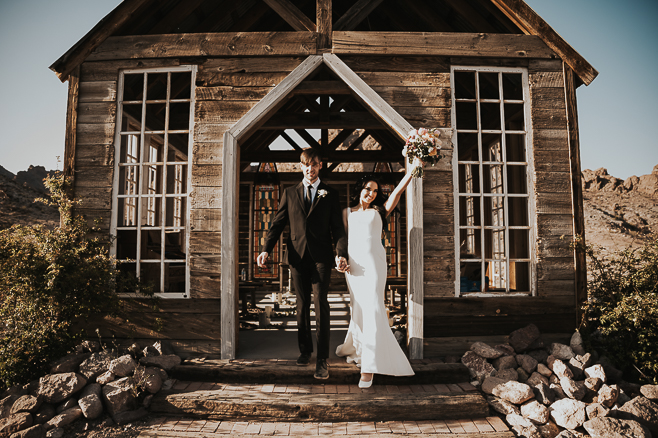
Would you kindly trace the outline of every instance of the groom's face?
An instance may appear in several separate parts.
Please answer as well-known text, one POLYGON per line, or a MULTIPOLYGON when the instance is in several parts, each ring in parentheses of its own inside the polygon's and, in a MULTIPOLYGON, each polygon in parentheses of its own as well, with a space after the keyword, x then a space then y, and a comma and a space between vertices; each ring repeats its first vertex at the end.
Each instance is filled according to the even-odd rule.
POLYGON ((304 176, 309 182, 314 183, 317 179, 319 175, 319 172, 322 167, 322 162, 316 159, 307 164, 301 163, 300 164, 301 169, 304 176))

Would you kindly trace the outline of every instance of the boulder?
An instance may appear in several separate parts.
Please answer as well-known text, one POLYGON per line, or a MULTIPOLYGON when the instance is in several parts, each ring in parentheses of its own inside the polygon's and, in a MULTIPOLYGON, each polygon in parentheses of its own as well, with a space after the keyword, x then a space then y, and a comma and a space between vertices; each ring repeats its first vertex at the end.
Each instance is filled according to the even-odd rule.
POLYGON ((124 411, 134 409, 137 405, 133 389, 134 384, 131 378, 126 377, 110 383, 102 387, 103 396, 107 410, 112 416, 124 411))
POLYGON ((518 365, 516 360, 514 356, 503 356, 499 358, 492 361, 494 368, 499 371, 506 369, 515 369, 518 365))
POLYGON ((592 419, 598 417, 606 417, 610 411, 609 409, 602 405, 598 403, 594 403, 587 405, 586 410, 588 419, 592 419))
POLYGON ((496 377, 505 381, 513 380, 517 380, 518 381, 519 376, 517 371, 514 369, 504 369, 497 371, 497 372, 495 376, 496 377))
POLYGON ((658 385, 643 385, 640 389, 640 393, 645 397, 651 400, 658 400, 658 385))
POLYGON ((576 431, 574 431, 566 429, 567 430, 563 430, 554 438, 581 438, 585 435, 576 431))
POLYGON ((516 330, 510 334, 509 339, 509 343, 514 349, 518 353, 522 353, 539 340, 541 335, 539 330, 536 325, 531 324, 523 328, 516 330))
POLYGON ((100 397, 102 393, 102 386, 98 383, 91 383, 84 388, 79 395, 80 398, 82 398, 92 394, 94 394, 100 397))
POLYGON ((15 414, 21 412, 25 412, 34 413, 38 410, 42 403, 42 399, 38 397, 30 396, 32 395, 25 395, 18 398, 14 403, 11 408, 10 414, 15 414))
POLYGON ((17 432, 12 434, 10 438, 46 438, 46 430, 44 426, 40 424, 38 424, 23 430, 17 432))
POLYGON ((547 384, 541 383, 533 386, 533 391, 536 399, 541 403, 545 405, 551 405, 555 400, 555 394, 551 388, 547 384))
POLYGON ((570 346, 564 344, 558 343, 552 343, 549 348, 548 353, 556 358, 561 360, 568 361, 575 356, 575 354, 570 346))
POLYGON ((106 351, 91 353, 90 357, 82 362, 79 367, 79 372, 87 378, 87 379, 92 380, 103 373, 109 370, 110 364, 113 359, 112 354, 106 351))
POLYGON ((50 374, 52 374, 72 372, 76 372, 80 364, 90 356, 90 353, 73 353, 67 355, 56 361, 51 364, 50 374))
POLYGON ((583 426, 592 438, 624 438, 628 437, 639 438, 650 438, 651 434, 647 429, 638 423, 632 420, 625 420, 606 417, 597 417, 584 423, 583 426))
POLYGON ((487 377, 492 375, 495 371, 494 367, 484 358, 471 351, 468 351, 462 356, 461 361, 469 370, 471 376, 479 381, 483 381, 487 377))
POLYGON ((547 365, 559 379, 566 377, 573 378, 573 373, 569 367, 561 360, 552 355, 547 358, 547 365))
POLYGON ((13 394, 9 395, 0 400, 0 418, 4 418, 9 416, 14 403, 21 396, 13 394))
POLYGON ((597 397, 598 402, 609 408, 613 406, 617 400, 619 395, 619 388, 615 385, 604 385, 599 389, 597 397))
POLYGON ((39 409, 34 415, 34 423, 41 424, 45 424, 56 415, 56 411, 55 407, 51 404, 47 403, 43 403, 39 409))
POLYGON ((607 379, 606 374, 604 368, 601 364, 597 364, 590 367, 584 369, 584 373, 587 378, 594 377, 599 379, 603 382, 601 383, 606 383, 607 379))
POLYGON ((508 381, 493 388, 492 394, 510 402, 519 405, 533 398, 534 394, 531 387, 528 385, 523 383, 512 381, 508 381))
POLYGON ((495 359, 503 356, 503 352, 482 342, 475 342, 471 345, 470 350, 474 352, 480 356, 487 359, 495 359))
POLYGON ((546 385, 550 384, 549 383, 549 379, 546 377, 542 375, 537 372, 533 372, 526 382, 526 384, 527 384, 534 387, 535 386, 542 383, 546 385))
POLYGON ((33 418, 31 414, 27 412, 21 412, 5 418, 0 418, 0 437, 8 437, 12 434, 21 430, 29 428, 33 425, 33 418))
POLYGON ((526 383, 529 378, 529 376, 523 368, 520 367, 516 369, 518 375, 518 379, 517 380, 522 383, 526 383))
POLYGON ((516 357, 517 364, 529 375, 531 375, 537 367, 538 363, 534 358, 528 355, 522 354, 518 354, 516 357))
POLYGON ((58 415, 54 417, 45 424, 46 429, 58 428, 62 428, 66 426, 83 417, 83 413, 79 406, 76 406, 72 408, 64 411, 58 415))
POLYGON ((535 425, 528 419, 521 415, 514 414, 510 414, 506 416, 506 420, 509 425, 513 427, 518 426, 526 428, 529 428, 535 425))
POLYGON ((103 410, 103 406, 100 398, 96 393, 92 393, 83 397, 78 400, 78 404, 85 418, 89 419, 93 419, 97 418, 102 414, 103 410))
POLYGON ((565 394, 569 397, 576 400, 581 400, 584 398, 587 389, 582 381, 576 381, 567 377, 565 377, 560 379, 560 384, 565 394))
POLYGON ((584 381, 585 386, 590 390, 596 392, 600 389, 603 383, 600 378, 592 377, 590 378, 586 378, 584 381))
POLYGON ((536 350, 532 350, 527 352, 526 354, 532 357, 539 363, 546 363, 548 356, 549 356, 545 349, 540 349, 536 350))
POLYGON ((155 394, 161 390, 163 384, 163 380, 159 371, 161 369, 154 367, 148 367, 143 373, 141 377, 143 380, 143 387, 147 392, 151 394, 155 394))
POLYGON ((158 356, 145 356, 140 359, 140 363, 146 366, 156 366, 168 371, 181 363, 181 358, 176 355, 162 355, 158 356))
POLYGON ((542 363, 538 363, 537 368, 537 372, 544 376, 548 378, 549 377, 551 376, 552 372, 546 365, 542 363))
POLYGON ((495 387, 502 384, 506 382, 507 381, 498 377, 487 376, 484 380, 481 386, 481 389, 484 393, 489 394, 493 394, 493 391, 495 387))
POLYGON ((60 373, 58 374, 52 374, 42 377, 39 382, 39 393, 43 398, 43 400, 49 403, 58 403, 65 400, 83 388, 87 384, 87 379, 81 375, 76 373, 60 373))
POLYGON ((56 407, 56 413, 59 414, 66 410, 70 409, 78 405, 77 400, 78 399, 73 398, 69 398, 62 403, 56 407))
POLYGON ((54 428, 49 430, 48 429, 46 437, 49 438, 61 438, 63 437, 65 432, 64 429, 60 428, 54 428))
POLYGON ((530 420, 534 423, 538 425, 547 423, 550 417, 550 413, 548 408, 544 405, 540 403, 536 400, 531 400, 523 404, 522 404, 520 408, 522 416, 530 420))
POLYGON ((125 377, 129 376, 133 374, 137 365, 134 359, 129 355, 125 355, 110 361, 109 371, 113 373, 116 376, 121 377, 125 377))
POLYGON ((96 382, 102 385, 106 385, 108 383, 114 381, 116 377, 112 372, 108 370, 108 371, 105 372, 96 377, 96 382))
POLYGON ((580 401, 566 398, 554 402, 549 408, 551 417, 557 425, 567 429, 575 429, 583 425, 583 424, 587 419, 586 408, 586 404, 580 401))
POLYGON ((538 425, 537 427, 542 438, 554 438, 558 436, 560 432, 560 428, 553 422, 549 421, 548 423, 542 425, 538 425))
POLYGON ((504 415, 515 414, 520 416, 520 408, 513 404, 507 401, 494 396, 487 396, 486 399, 489 405, 496 411, 504 415))
POLYGON ((658 405, 643 396, 638 396, 627 402, 617 411, 615 412, 615 416, 619 418, 635 420, 636 421, 649 429, 653 435, 658 436, 658 405))
POLYGON ((499 344, 493 347, 503 353, 504 356, 513 356, 516 354, 514 349, 511 345, 507 344, 499 344))
POLYGON ((570 340, 570 346, 572 350, 575 354, 580 355, 586 354, 583 345, 583 340, 581 335, 577 330, 572 336, 570 340))

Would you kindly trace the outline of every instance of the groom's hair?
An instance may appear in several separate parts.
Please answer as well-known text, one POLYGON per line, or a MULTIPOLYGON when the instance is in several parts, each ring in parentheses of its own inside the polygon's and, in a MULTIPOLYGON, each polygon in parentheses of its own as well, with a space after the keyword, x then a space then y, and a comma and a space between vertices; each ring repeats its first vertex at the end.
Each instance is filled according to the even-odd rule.
POLYGON ((300 157, 300 162, 305 165, 310 165, 313 161, 317 160, 320 164, 322 160, 320 155, 318 151, 310 147, 311 148, 304 149, 301 154, 300 157))

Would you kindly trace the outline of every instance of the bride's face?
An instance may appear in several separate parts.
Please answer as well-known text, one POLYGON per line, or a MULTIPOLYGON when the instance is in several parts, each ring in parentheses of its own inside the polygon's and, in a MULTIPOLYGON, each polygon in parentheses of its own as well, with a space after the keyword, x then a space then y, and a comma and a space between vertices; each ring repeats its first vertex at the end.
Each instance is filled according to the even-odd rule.
POLYGON ((372 203, 375 199, 378 193, 378 184, 373 181, 368 181, 364 186, 361 191, 360 198, 361 203, 365 203, 368 204, 372 203))

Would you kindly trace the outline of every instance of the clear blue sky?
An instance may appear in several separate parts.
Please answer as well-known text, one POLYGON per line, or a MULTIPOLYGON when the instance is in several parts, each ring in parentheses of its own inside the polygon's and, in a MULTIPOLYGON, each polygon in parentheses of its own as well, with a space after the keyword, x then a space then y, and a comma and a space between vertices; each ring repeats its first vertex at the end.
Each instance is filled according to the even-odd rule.
MULTIPOLYGON (((652 132, 658 123, 658 82, 655 78, 658 68, 658 0, 525 0, 529 5, 601 73, 590 86, 580 86, 577 93, 579 109, 581 142, 581 159, 584 168, 606 167, 611 174, 621 178, 649 173, 658 162, 658 142, 652 132)), ((63 156, 67 85, 61 83, 48 67, 118 4, 121 0, 0 0, 0 135, 0 165, 13 172, 24 170, 31 164, 53 169, 58 166, 56 155, 63 156)))

